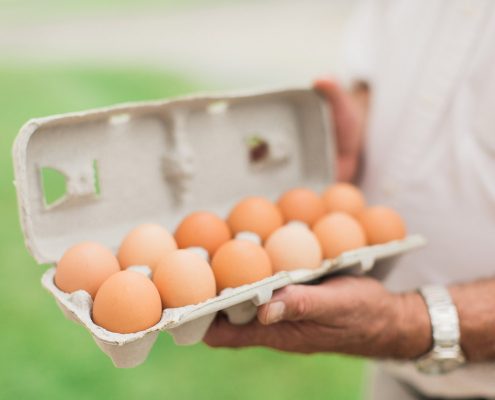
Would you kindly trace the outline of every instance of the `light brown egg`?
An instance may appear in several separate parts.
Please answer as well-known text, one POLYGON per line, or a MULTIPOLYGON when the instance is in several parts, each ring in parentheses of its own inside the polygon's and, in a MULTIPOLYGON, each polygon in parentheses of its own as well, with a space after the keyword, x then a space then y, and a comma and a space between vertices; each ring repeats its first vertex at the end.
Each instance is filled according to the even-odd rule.
POLYGON ((129 270, 125 270, 113 275, 103 283, 96 295, 93 305, 92 318, 95 323, 109 331, 119 333, 131 333, 141 331, 151 327, 161 320, 162 310, 160 296, 156 288, 151 281, 143 274, 129 270))
POLYGON ((180 249, 197 246, 206 249, 211 257, 220 245, 231 239, 232 235, 226 222, 211 212, 205 212, 199 211, 190 214, 182 220, 175 233, 175 238, 180 249))
POLYGON ((302 268, 314 269, 320 267, 322 260, 322 252, 320 244, 317 238, 306 226, 296 223, 292 223, 278 229, 270 235, 264 246, 271 260, 274 272, 287 271, 302 268))
POLYGON ((167 254, 159 263, 153 275, 153 280, 160 294, 162 304, 164 308, 172 308, 195 304, 202 302, 216 295, 215 277, 207 261, 199 255, 189 250, 177 250, 167 254))
POLYGON ((301 221, 311 226, 326 213, 326 209, 324 201, 318 194, 311 190, 303 188, 297 188, 285 192, 279 199, 277 203, 283 215, 285 221, 301 221))
POLYGON ((358 222, 353 217, 348 214, 339 212, 335 212, 325 216, 316 223, 313 229, 322 247, 324 258, 331 259, 336 257, 344 252, 366 246, 366 239, 364 230, 358 222))
POLYGON ((366 201, 361 191, 354 185, 347 183, 338 183, 328 187, 323 194, 323 199, 328 212, 345 212, 356 217, 358 213, 363 210, 366 205, 366 201))
POLYGON ((64 292, 70 293, 79 290, 84 290, 90 294, 93 300, 98 289, 105 280, 110 276, 120 271, 120 267, 117 259, 111 251, 98 243, 94 242, 86 241, 77 244, 69 248, 63 255, 57 265, 55 276, 55 285, 64 292))
POLYGON ((215 254, 212 260, 212 268, 216 279, 217 291, 219 292, 226 288, 233 288, 258 281, 272 275, 272 266, 268 255, 264 249, 260 246, 247 240, 231 240, 222 245, 215 254))
POLYGON ((125 269, 130 266, 143 265, 147 265, 154 271, 158 262, 169 252, 177 249, 177 245, 172 235, 165 229, 161 226, 156 224, 142 224, 130 231, 126 236, 122 242, 117 255, 119 261, 122 268, 125 269))
POLYGON ((272 232, 283 224, 283 217, 277 206, 270 201, 262 197, 248 197, 239 202, 233 209, 228 217, 227 222, 230 228, 234 234, 244 231, 254 232, 260 236, 264 241, 272 232))
POLYGON ((364 209, 358 216, 358 220, 363 227, 367 238, 367 242, 371 245, 384 243, 405 238, 406 234, 406 228, 405 223, 399 213, 390 208, 382 206, 374 206, 364 209))

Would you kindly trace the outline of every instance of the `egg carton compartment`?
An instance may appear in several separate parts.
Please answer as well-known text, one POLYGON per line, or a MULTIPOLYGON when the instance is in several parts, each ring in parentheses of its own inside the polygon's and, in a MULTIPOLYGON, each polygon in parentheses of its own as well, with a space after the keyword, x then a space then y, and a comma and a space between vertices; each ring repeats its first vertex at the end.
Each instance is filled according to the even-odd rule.
MULTIPOLYGON (((55 268, 50 269, 42 276, 42 284, 55 298, 57 303, 67 318, 83 326, 90 332, 100 349, 111 358, 116 367, 127 368, 138 366, 145 361, 160 331, 167 332, 173 336, 175 342, 180 345, 192 345, 201 341, 218 312, 224 312, 232 324, 245 324, 255 318, 257 307, 268 302, 276 290, 291 284, 303 284, 333 273, 344 271, 361 274, 370 271, 378 260, 397 256, 424 245, 426 240, 420 235, 411 235, 404 239, 380 245, 370 246, 344 253, 334 260, 324 260, 321 267, 313 270, 301 269, 290 271, 283 271, 260 281, 239 287, 226 289, 219 295, 202 303, 178 308, 165 309, 159 322, 151 328, 136 333, 124 334, 110 332, 95 324, 91 319, 92 300, 90 295, 82 290, 71 293, 66 293, 57 288, 54 282, 55 268)), ((149 270, 145 267, 140 271, 149 274, 149 270)))

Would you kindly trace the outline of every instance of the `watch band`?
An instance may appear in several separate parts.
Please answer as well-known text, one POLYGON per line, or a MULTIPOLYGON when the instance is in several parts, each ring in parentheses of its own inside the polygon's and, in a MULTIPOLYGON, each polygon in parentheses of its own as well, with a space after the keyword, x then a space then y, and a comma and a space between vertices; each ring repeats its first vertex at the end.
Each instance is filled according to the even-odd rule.
POLYGON ((460 330, 458 313, 456 308, 448 291, 444 286, 429 285, 418 289, 427 306, 431 322, 433 339, 433 348, 430 352, 418 359, 416 364, 419 371, 429 374, 436 374, 449 372, 466 362, 460 344, 460 330))

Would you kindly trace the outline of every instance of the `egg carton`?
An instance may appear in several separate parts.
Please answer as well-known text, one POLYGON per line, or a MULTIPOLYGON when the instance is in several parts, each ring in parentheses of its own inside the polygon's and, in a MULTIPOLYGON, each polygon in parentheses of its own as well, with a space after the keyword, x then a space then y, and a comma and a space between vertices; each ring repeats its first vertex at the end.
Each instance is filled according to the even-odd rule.
MULTIPOLYGON (((201 341, 219 311, 225 313, 230 323, 241 325, 250 322, 256 315, 257 307, 268 302, 276 290, 291 284, 307 283, 322 277, 344 271, 359 274, 370 271, 377 260, 393 257, 424 245, 425 241, 421 235, 411 235, 404 239, 381 245, 370 246, 347 252, 332 260, 325 260, 318 269, 301 269, 290 271, 283 271, 257 282, 239 287, 226 289, 217 296, 199 304, 176 308, 165 309, 159 322, 149 329, 134 333, 126 334, 113 333, 95 324, 91 319, 92 299, 87 292, 80 290, 69 294, 58 289, 54 282, 55 268, 50 269, 42 276, 42 284, 53 296, 66 317, 83 326, 90 332, 100 349, 111 358, 116 367, 127 368, 138 366, 145 361, 160 331, 169 332, 177 345, 192 345, 201 341)), ((150 269, 144 267, 130 267, 151 276, 150 269)))
MULTIPOLYGON (((303 186, 320 192, 334 180, 335 148, 327 103, 310 88, 284 88, 223 94, 203 94, 168 100, 130 103, 80 112, 32 119, 21 128, 13 147, 14 172, 21 224, 27 248, 39 264, 55 265, 68 247, 85 240, 97 241, 116 252, 126 233, 141 223, 154 222, 173 230, 183 217, 193 211, 206 209, 224 217, 235 203, 246 196, 259 195, 275 200, 285 190, 303 186), (43 172, 48 169, 57 173, 65 179, 65 193, 53 202, 49 202, 43 172)), ((112 334, 91 321, 92 299, 86 292, 63 293, 53 283, 55 268, 48 269, 42 278, 42 284, 54 297, 67 317, 81 324, 90 331, 99 347, 110 356, 117 367, 132 367, 144 362, 160 330, 169 332, 178 344, 192 344, 200 341, 218 312, 225 312, 232 323, 245 323, 254 317, 257 306, 270 300, 273 291, 292 283, 303 283, 340 271, 367 271, 378 259, 399 255, 423 244, 423 237, 414 235, 400 241, 364 248, 343 254, 335 260, 324 261, 320 269, 282 272, 259 282, 233 289, 226 289, 218 296, 200 304, 165 310, 159 323, 144 331, 131 334, 112 334)), ((139 267, 146 273, 148 267, 139 267)))

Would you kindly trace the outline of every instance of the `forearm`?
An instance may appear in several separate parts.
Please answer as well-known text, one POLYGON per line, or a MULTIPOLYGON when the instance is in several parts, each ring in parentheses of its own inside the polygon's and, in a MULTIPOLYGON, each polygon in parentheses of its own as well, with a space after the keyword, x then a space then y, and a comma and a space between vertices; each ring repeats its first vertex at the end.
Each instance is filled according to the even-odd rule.
POLYGON ((461 346, 465 354, 468 361, 477 362, 495 360, 495 278, 478 281, 466 284, 450 286, 450 292, 459 314, 461 335, 461 346))
MULTIPOLYGON (((469 362, 474 362, 495 360, 495 279, 488 279, 465 284, 451 286, 449 290, 459 314, 461 337, 461 346, 469 362)), ((397 295, 398 318, 397 327, 392 346, 394 358, 403 359, 415 359, 428 351, 432 348, 432 338, 431 325, 426 305, 419 293, 411 292, 397 295)))

